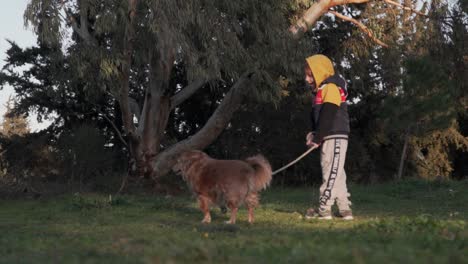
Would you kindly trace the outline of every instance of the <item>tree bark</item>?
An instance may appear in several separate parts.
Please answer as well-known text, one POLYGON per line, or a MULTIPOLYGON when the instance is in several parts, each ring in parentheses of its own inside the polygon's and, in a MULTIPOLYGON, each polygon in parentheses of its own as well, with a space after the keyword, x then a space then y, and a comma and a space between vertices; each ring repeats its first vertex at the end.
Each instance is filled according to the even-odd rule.
POLYGON ((136 137, 133 141, 133 151, 131 153, 136 165, 132 172, 142 176, 149 176, 153 174, 153 169, 152 162, 154 158, 160 151, 160 145, 168 120, 171 108, 170 103, 170 98, 166 95, 168 88, 174 60, 173 56, 174 52, 167 39, 160 38, 158 47, 154 46, 148 50, 149 78, 149 85, 146 89, 145 98, 140 117, 138 119, 138 126, 135 130, 136 137))
POLYGON ((128 19, 125 31, 125 35, 123 41, 123 50, 122 52, 125 60, 122 66, 121 73, 120 87, 119 96, 119 104, 122 114, 122 121, 124 126, 125 132, 133 141, 137 141, 135 131, 135 127, 133 123, 133 117, 132 113, 130 109, 129 96, 129 86, 130 72, 132 60, 133 46, 133 41, 135 36, 134 25, 134 19, 136 15, 136 8, 137 0, 128 0, 129 8, 128 14, 128 19))
POLYGON ((133 41, 135 36, 134 21, 136 14, 136 10, 137 0, 128 0, 128 18, 123 39, 122 47, 122 53, 124 58, 124 62, 121 67, 120 76, 120 87, 117 99, 120 108, 123 127, 128 142, 127 146, 129 154, 129 164, 130 170, 134 170, 136 162, 136 157, 140 156, 140 149, 139 138, 136 133, 136 128, 133 122, 133 115, 130 106, 129 89, 130 81, 130 72, 132 60, 133 48, 133 41))
POLYGON ((189 85, 188 85, 179 92, 172 96, 170 104, 171 104, 171 110, 175 109, 175 107, 176 107, 182 103, 191 96, 207 82, 207 80, 205 79, 199 79, 194 81, 189 85))
POLYGON ((396 175, 396 180, 401 180, 403 175, 404 169, 404 164, 406 159, 407 153, 407 149, 409 141, 409 129, 408 129, 405 135, 404 145, 403 148, 400 160, 400 162, 397 177, 396 175))

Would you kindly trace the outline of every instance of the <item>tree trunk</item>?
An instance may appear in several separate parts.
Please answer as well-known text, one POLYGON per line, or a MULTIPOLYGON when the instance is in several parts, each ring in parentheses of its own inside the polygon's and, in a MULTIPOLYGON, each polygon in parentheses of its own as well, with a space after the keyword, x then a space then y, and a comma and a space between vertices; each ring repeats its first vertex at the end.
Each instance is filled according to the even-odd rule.
MULTIPOLYGON (((157 44, 153 46, 148 50, 149 78, 149 85, 146 90, 143 108, 138 119, 138 127, 134 130, 136 135, 129 139, 133 141, 131 154, 135 162, 136 166, 133 170, 140 176, 150 176, 154 173, 153 160, 160 151, 160 144, 166 128, 171 108, 171 98, 167 96, 170 78, 174 63, 174 50, 170 42, 169 34, 161 36, 157 44)), ((129 114, 133 120, 133 114, 129 113, 129 114)))
POLYGON ((406 132, 405 137, 404 144, 400 160, 399 168, 398 173, 396 177, 396 180, 401 180, 403 175, 404 169, 404 164, 406 159, 407 153, 407 149, 409 141, 409 131, 406 132))
POLYGON ((138 154, 139 154, 136 158, 137 162, 138 174, 148 176, 152 175, 154 170, 153 165, 153 160, 157 155, 159 153, 161 144, 167 124, 170 112, 170 99, 165 96, 147 94, 145 106, 145 117, 144 117, 138 131, 142 128, 141 133, 141 139, 139 143, 140 148, 138 154))
POLYGON ((139 139, 135 132, 135 127, 133 121, 133 115, 130 109, 129 90, 130 71, 131 67, 133 48, 133 41, 135 33, 134 28, 134 20, 136 13, 137 0, 128 0, 128 19, 125 30, 125 34, 123 40, 123 47, 122 54, 125 59, 120 72, 120 86, 118 100, 124 129, 128 144, 127 145, 130 156, 129 166, 132 168, 135 161, 134 157, 138 156, 139 148, 139 139))

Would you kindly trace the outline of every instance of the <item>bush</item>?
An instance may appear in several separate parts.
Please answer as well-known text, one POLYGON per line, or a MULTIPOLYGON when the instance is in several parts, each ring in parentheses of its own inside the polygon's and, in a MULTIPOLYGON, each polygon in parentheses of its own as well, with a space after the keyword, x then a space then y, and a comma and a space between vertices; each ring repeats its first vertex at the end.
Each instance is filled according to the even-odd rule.
POLYGON ((110 148, 106 148, 106 143, 105 139, 97 128, 84 124, 69 132, 60 135, 57 147, 60 161, 64 177, 69 183, 79 183, 80 190, 85 183, 99 183, 103 185, 112 179, 115 171, 113 167, 116 156, 115 152, 110 148))
POLYGON ((2 137, 0 140, 1 155, 0 156, 0 186, 2 186, 2 192, 37 192, 33 186, 43 180, 56 177, 59 173, 56 167, 57 162, 57 158, 53 149, 48 142, 48 137, 43 134, 38 133, 34 134, 28 134, 21 136, 15 135, 8 137, 2 137))

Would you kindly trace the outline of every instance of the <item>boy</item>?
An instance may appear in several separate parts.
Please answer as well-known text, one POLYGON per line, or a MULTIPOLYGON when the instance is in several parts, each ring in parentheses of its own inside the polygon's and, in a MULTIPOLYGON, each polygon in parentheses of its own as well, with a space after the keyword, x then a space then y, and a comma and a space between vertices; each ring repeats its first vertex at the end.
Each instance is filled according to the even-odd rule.
POLYGON ((323 182, 320 188, 320 192, 319 205, 318 209, 309 208, 304 216, 308 219, 315 218, 328 220, 332 219, 331 209, 332 205, 336 202, 339 209, 339 216, 346 220, 352 220, 353 216, 350 207, 351 203, 348 198, 350 195, 347 189, 344 167, 348 142, 349 129, 349 119, 346 100, 347 95, 346 84, 345 80, 339 75, 335 73, 333 65, 330 59, 323 55, 314 55, 306 59, 305 74, 305 81, 310 85, 315 96, 313 103, 313 110, 311 114, 312 128, 312 132, 309 132, 306 137, 306 144, 310 147, 316 147, 321 146, 321 165, 323 182))

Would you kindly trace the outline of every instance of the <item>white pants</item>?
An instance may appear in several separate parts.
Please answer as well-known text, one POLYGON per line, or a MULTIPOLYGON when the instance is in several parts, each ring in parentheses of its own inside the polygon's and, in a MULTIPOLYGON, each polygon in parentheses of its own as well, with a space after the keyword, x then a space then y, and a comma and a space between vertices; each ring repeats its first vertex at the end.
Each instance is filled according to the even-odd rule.
POLYGON ((350 195, 348 192, 346 182, 346 174, 344 170, 348 140, 346 137, 337 137, 335 138, 326 139, 322 144, 321 149, 321 164, 323 181, 320 190, 320 196, 319 201, 321 210, 331 210, 332 205, 336 202, 340 211, 346 210, 350 210, 351 203, 348 198, 350 195))

